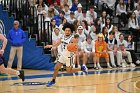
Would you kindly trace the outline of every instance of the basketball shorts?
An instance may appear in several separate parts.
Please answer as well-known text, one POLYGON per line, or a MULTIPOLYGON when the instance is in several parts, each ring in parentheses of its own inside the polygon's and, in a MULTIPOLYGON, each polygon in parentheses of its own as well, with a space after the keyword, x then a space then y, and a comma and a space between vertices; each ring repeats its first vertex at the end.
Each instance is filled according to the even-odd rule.
POLYGON ((58 60, 58 62, 59 62, 67 66, 68 67, 69 67, 73 66, 74 62, 74 56, 69 57, 64 55, 61 55, 58 60))

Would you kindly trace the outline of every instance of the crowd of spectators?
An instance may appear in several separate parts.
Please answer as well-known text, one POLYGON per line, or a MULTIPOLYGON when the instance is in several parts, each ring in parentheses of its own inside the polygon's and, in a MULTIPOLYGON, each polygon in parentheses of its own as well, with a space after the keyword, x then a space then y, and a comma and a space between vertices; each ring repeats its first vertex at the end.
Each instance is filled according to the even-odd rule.
MULTIPOLYGON (((90 47, 94 45, 93 42, 95 43, 99 39, 98 34, 102 33, 103 37, 103 39, 107 44, 108 48, 107 49, 110 59, 106 59, 108 68, 115 67, 123 67, 127 66, 123 59, 127 60, 130 64, 131 67, 135 67, 135 65, 140 64, 140 62, 137 58, 134 52, 135 51, 134 47, 135 45, 134 43, 139 40, 139 35, 140 27, 140 12, 139 14, 140 1, 130 0, 92 0, 95 1, 89 0, 90 4, 91 3, 88 10, 84 10, 82 3, 77 0, 71 1, 73 0, 56 0, 53 2, 49 2, 49 6, 42 0, 38 0, 38 1, 35 6, 36 6, 38 14, 42 13, 44 17, 45 15, 45 20, 50 21, 50 26, 52 35, 52 39, 53 43, 55 43, 63 36, 64 32, 62 29, 64 24, 67 22, 73 24, 74 24, 75 30, 73 34, 78 34, 80 38, 79 39, 79 51, 76 55, 76 59, 78 56, 78 58, 75 62, 76 64, 80 64, 79 62, 79 58, 83 57, 82 58, 84 66, 87 62, 89 57, 89 53, 93 58, 95 63, 94 64, 95 69, 96 67, 101 68, 97 61, 100 61, 94 58, 96 48, 90 47), (117 18, 118 16, 121 27, 128 27, 130 34, 126 40, 125 39, 123 34, 120 30, 119 32, 118 26, 113 24, 112 21, 115 15, 117 18), (98 12, 98 7, 102 7, 102 11, 98 12), (114 56, 118 57, 117 58, 117 65, 115 62, 114 56), (107 63, 111 62, 111 66, 107 63), (128 39, 131 38, 131 40, 128 39)), ((59 47, 54 47, 56 48, 52 48, 53 53, 52 51, 53 56, 57 58, 59 54, 60 50, 59 47)), ((45 30, 49 29, 45 27, 46 28, 45 30)))

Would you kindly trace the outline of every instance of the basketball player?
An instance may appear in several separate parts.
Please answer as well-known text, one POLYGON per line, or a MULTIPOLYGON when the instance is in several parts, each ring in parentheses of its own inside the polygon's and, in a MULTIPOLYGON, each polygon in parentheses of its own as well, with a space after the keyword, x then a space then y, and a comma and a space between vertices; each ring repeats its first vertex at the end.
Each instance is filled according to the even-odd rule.
POLYGON ((0 72, 3 73, 14 75, 15 75, 19 76, 22 80, 23 82, 25 78, 24 77, 24 71, 22 70, 17 71, 13 69, 9 68, 5 68, 3 63, 2 56, 4 52, 4 50, 7 44, 7 40, 2 33, 1 35, 0 33, 0 72))
POLYGON ((59 70, 64 63, 66 65, 66 69, 67 73, 72 73, 80 71, 82 71, 86 73, 87 73, 87 71, 86 67, 82 66, 81 68, 72 68, 73 63, 71 62, 71 58, 74 56, 73 53, 69 52, 67 49, 67 45, 72 42, 74 43, 79 41, 78 40, 79 37, 76 36, 75 38, 72 34, 72 33, 74 30, 74 28, 72 24, 66 23, 63 27, 64 32, 64 36, 56 43, 58 44, 46 46, 44 47, 46 48, 50 47, 49 48, 53 46, 57 46, 61 45, 63 49, 63 50, 59 58, 58 62, 57 62, 54 70, 53 79, 47 83, 47 87, 50 87, 55 84, 55 81, 58 74, 59 70))

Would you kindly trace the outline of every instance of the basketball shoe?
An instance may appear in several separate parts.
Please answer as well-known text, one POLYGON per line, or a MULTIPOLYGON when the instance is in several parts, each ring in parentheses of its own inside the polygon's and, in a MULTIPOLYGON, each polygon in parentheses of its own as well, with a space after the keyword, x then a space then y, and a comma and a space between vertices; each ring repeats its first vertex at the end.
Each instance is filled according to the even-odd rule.
POLYGON ((23 70, 19 70, 19 74, 20 73, 18 76, 22 79, 23 82, 25 80, 24 71, 23 70))
POLYGON ((86 66, 82 66, 81 69, 85 74, 88 74, 88 68, 86 66))
POLYGON ((45 86, 50 87, 56 83, 53 81, 48 81, 47 85, 45 86))

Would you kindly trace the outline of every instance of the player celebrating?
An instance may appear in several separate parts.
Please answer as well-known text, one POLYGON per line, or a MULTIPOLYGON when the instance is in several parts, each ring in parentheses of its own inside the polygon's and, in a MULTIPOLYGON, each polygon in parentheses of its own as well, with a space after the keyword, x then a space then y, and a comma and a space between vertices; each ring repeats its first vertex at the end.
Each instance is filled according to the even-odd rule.
POLYGON ((73 46, 78 44, 74 42, 78 42, 78 40, 79 36, 78 38, 76 34, 75 38, 72 34, 72 33, 74 30, 74 26, 72 24, 66 23, 63 27, 64 32, 64 36, 54 45, 49 45, 45 46, 45 48, 49 48, 53 46, 57 46, 62 45, 60 46, 64 49, 63 50, 59 58, 58 62, 57 62, 55 67, 52 81, 50 81, 47 83, 47 87, 49 87, 55 84, 55 81, 58 74, 59 70, 64 63, 66 66, 66 70, 68 73, 72 73, 80 71, 82 71, 86 73, 87 73, 87 68, 83 66, 80 68, 72 68, 73 62, 72 64, 72 59, 74 56, 74 52, 76 52, 76 50, 79 48, 77 47, 73 47, 73 46), (74 51, 72 51, 73 49, 74 51), (72 43, 74 44, 71 44, 72 43))
POLYGON ((7 44, 7 39, 2 35, 4 34, 0 34, 0 72, 3 73, 15 75, 19 76, 22 80, 23 82, 24 80, 24 71, 22 70, 17 71, 10 68, 5 68, 3 63, 2 56, 4 52, 4 50, 7 44))

